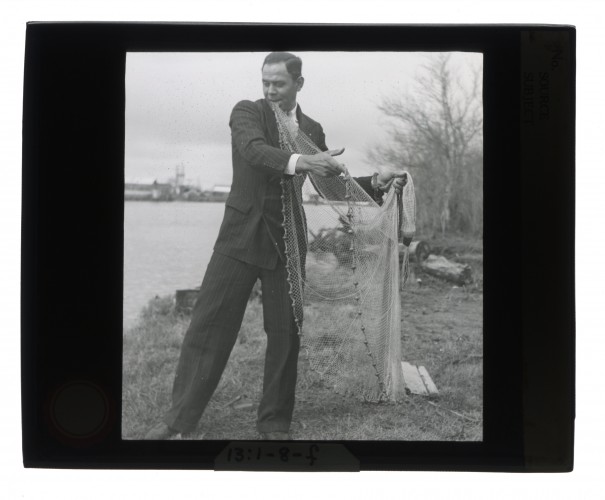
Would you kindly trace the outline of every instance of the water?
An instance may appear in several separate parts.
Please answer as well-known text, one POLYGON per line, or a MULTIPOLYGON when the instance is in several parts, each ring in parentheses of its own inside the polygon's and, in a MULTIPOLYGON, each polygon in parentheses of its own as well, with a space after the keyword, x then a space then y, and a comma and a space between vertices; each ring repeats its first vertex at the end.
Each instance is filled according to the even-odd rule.
POLYGON ((125 202, 124 231, 124 291, 123 310, 125 327, 133 326, 141 310, 153 297, 173 294, 178 289, 194 288, 200 285, 212 252, 224 213, 224 203, 197 203, 177 202, 165 203, 143 202, 125 202))
MULTIPOLYGON (((196 288, 200 285, 212 253, 224 213, 224 203, 160 202, 126 201, 125 206, 124 229, 124 297, 123 304, 124 326, 128 328, 134 324, 141 310, 153 297, 171 295, 178 289, 196 288)), ((313 211, 331 211, 325 206, 306 205, 305 209, 308 215, 313 211)), ((310 229, 316 231, 320 229, 310 221, 310 229)))

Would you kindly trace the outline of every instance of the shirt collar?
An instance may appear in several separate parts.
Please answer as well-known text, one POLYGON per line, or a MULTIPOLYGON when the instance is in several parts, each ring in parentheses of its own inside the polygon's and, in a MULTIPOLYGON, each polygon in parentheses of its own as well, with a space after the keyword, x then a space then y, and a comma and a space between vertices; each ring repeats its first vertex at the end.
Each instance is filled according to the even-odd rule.
POLYGON ((297 118, 298 104, 299 103, 295 103, 295 105, 291 110, 287 112, 287 115, 292 117, 296 119, 297 118))

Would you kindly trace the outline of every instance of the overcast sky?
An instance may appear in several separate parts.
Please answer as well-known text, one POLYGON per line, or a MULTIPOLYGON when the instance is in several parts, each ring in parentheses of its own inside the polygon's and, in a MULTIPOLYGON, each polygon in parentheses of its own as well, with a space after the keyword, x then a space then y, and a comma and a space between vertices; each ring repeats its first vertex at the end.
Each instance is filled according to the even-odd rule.
MULTIPOLYGON (((232 177, 229 118, 233 106, 240 100, 262 98, 261 66, 266 53, 128 53, 126 71, 126 139, 125 176, 127 180, 166 180, 174 176, 176 165, 183 164, 187 178, 207 189, 217 184, 231 184, 232 177)), ((298 102, 305 113, 322 124, 329 148, 346 147, 341 159, 354 175, 371 174, 375 169, 365 161, 367 149, 386 138, 383 118, 377 108, 384 95, 405 95, 413 90, 413 78, 429 60, 429 53, 366 52, 296 52, 303 60, 304 87, 298 95, 298 102)), ((464 78, 470 67, 481 67, 483 54, 454 53, 452 59, 464 78)))

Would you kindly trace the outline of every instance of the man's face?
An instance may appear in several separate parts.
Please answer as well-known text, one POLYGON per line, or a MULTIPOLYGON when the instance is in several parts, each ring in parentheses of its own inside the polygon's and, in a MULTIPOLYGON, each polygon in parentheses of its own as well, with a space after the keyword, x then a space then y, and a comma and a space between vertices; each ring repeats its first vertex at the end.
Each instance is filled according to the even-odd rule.
POLYGON ((290 111, 295 105, 297 92, 301 89, 304 81, 301 76, 295 80, 288 72, 284 62, 263 65, 262 72, 263 92, 266 99, 273 102, 277 102, 280 108, 286 111, 290 111))

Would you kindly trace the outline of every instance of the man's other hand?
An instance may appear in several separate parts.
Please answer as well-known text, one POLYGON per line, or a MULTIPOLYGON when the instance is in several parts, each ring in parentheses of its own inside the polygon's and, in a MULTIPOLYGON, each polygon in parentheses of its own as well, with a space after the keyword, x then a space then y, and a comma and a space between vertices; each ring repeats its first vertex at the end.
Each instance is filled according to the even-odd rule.
POLYGON ((326 151, 324 151, 332 156, 336 156, 340 155, 344 152, 345 148, 341 148, 337 149, 330 149, 326 151))
POLYGON ((336 176, 346 172, 345 166, 332 157, 342 154, 344 148, 339 149, 329 150, 325 152, 321 152, 314 155, 301 155, 298 159, 295 170, 298 173, 308 172, 323 177, 327 177, 336 176))
POLYGON ((376 179, 379 189, 385 192, 389 190, 392 185, 396 192, 399 194, 401 193, 403 188, 407 183, 407 173, 395 173, 386 171, 382 173, 379 173, 376 179))

